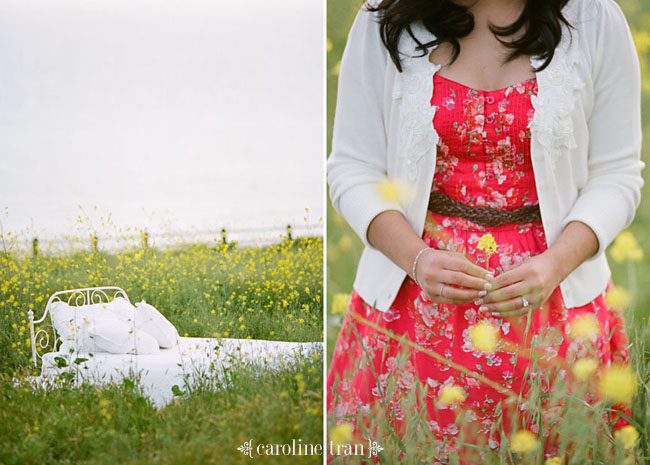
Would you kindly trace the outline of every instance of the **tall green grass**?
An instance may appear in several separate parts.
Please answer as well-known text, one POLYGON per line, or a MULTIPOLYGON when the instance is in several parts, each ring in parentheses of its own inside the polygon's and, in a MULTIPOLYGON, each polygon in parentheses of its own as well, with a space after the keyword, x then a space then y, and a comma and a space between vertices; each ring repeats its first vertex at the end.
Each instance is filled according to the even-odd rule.
MULTIPOLYGON (((322 444, 322 354, 301 359, 299 363, 271 371, 237 363, 227 374, 226 381, 215 386, 215 376, 208 376, 195 388, 181 387, 174 401, 158 411, 141 393, 137 384, 127 378, 121 385, 75 388, 70 383, 48 390, 31 388, 28 377, 39 372, 31 364, 27 310, 32 309, 39 318, 51 293, 66 289, 108 285, 123 287, 133 303, 144 299, 157 308, 176 326, 181 336, 244 338, 295 341, 321 341, 323 336, 322 271, 323 241, 318 238, 303 238, 261 248, 211 247, 199 244, 179 244, 173 249, 126 250, 114 253, 79 251, 25 255, 12 246, 12 237, 1 237, 4 248, 0 256, 0 464, 193 464, 230 464, 251 460, 236 449, 245 442, 285 444, 300 440, 304 444, 322 444)), ((255 456, 256 463, 322 463, 322 456, 255 456)))
MULTIPOLYGON (((248 366, 234 368, 229 375, 231 382, 227 387, 218 390, 198 388, 176 399, 162 409, 156 409, 147 398, 143 397, 136 384, 125 382, 119 385, 100 387, 85 385, 80 388, 64 387, 52 390, 30 389, 25 384, 15 385, 7 374, 0 375, 0 463, 8 465, 65 464, 111 465, 118 464, 228 464, 243 463, 248 459, 236 448, 252 438, 256 444, 289 444, 293 438, 314 444, 322 443, 322 357, 300 359, 297 364, 284 370, 263 372, 248 366)), ((322 456, 300 456, 254 456, 255 463, 274 464, 322 464, 322 456)))

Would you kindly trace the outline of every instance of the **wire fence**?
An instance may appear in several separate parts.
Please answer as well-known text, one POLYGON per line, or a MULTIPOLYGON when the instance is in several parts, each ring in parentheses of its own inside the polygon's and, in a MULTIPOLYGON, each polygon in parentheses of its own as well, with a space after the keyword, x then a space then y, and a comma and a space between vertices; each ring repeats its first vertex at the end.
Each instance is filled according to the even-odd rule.
POLYGON ((3 242, 0 246, 4 247, 5 251, 9 248, 12 252, 29 253, 34 256, 41 254, 72 253, 85 250, 95 253, 137 249, 169 249, 184 244, 202 244, 212 246, 251 247, 262 247, 303 238, 323 238, 323 223, 290 224, 265 227, 228 228, 190 231, 152 232, 145 229, 126 234, 98 234, 90 233, 86 236, 40 237, 2 237, 3 242))

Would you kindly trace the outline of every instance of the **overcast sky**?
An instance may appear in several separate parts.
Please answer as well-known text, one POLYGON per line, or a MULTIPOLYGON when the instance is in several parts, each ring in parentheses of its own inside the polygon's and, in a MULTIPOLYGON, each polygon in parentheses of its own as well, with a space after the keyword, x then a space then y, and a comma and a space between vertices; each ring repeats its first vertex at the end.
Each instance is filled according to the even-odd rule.
POLYGON ((87 213, 97 206, 96 216, 110 213, 116 225, 162 229, 220 228, 224 226, 262 226, 301 220, 307 207, 314 222, 323 214, 323 0, 243 1, 207 0, 157 1, 131 0, 2 0, 0 8, 0 208, 9 210, 0 217, 5 232, 25 230, 46 236, 72 232, 81 205, 87 213))

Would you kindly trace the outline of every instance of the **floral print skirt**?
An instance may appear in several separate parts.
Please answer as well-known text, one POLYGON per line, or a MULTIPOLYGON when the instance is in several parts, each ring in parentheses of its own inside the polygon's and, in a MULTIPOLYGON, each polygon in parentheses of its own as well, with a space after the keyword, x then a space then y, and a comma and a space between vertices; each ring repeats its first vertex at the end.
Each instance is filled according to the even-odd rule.
MULTIPOLYGON (((445 451, 454 450, 454 438, 493 449, 498 449, 502 432, 509 436, 514 427, 523 427, 537 434, 541 427, 550 454, 557 443, 552 425, 561 418, 563 407, 548 400, 556 382, 571 383, 575 361, 582 359, 596 360, 598 365, 590 375, 596 380, 601 369, 614 362, 626 362, 628 344, 621 309, 608 306, 605 295, 614 288, 612 282, 591 302, 581 307, 566 309, 558 286, 547 301, 529 317, 500 318, 479 313, 476 304, 448 305, 431 302, 414 281, 407 276, 389 311, 380 312, 365 302, 354 291, 335 346, 327 380, 328 413, 337 423, 350 422, 358 433, 359 422, 366 418, 370 428, 378 426, 377 415, 382 415, 393 430, 402 435, 415 410, 426 409, 426 435, 434 439, 440 463, 444 463, 445 451), (496 351, 489 353, 476 350, 470 340, 470 328, 480 321, 487 321, 497 328, 500 342, 496 351), (453 389, 442 395, 446 385, 463 388, 457 403, 445 399, 453 389), (539 402, 545 405, 542 417, 534 413, 531 405, 539 402), (598 331, 578 331, 586 323, 598 331)), ((498 275, 524 260, 547 249, 542 222, 484 227, 461 218, 454 218, 428 212, 423 239, 433 248, 460 252, 476 263, 486 265, 498 275), (489 231, 499 246, 498 253, 488 257, 476 247, 481 236, 489 231)), ((589 400, 597 395, 596 390, 581 391, 589 400)))

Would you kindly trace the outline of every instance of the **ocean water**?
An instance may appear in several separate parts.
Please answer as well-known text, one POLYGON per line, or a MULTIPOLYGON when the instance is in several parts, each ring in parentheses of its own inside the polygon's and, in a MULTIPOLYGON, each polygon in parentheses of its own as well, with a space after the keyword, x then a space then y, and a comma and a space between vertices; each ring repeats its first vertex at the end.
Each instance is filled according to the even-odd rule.
POLYGON ((0 223, 5 234, 9 231, 42 240, 146 229, 154 233, 185 233, 256 228, 260 229, 309 224, 312 233, 322 229, 323 203, 323 0, 302 0, 227 2, 222 0, 144 1, 13 0, 0 3, 0 223))

